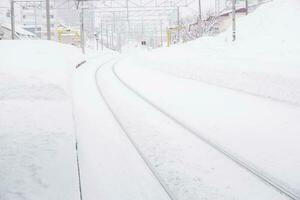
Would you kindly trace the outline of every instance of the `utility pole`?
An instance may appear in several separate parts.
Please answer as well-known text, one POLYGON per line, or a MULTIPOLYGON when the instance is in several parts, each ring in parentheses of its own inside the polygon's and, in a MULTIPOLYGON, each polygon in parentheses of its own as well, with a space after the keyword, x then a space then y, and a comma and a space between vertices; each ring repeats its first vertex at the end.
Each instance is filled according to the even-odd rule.
POLYGON ((96 44, 96 48, 98 52, 99 47, 98 49, 99 45, 99 34, 97 31, 95 34, 96 44))
POLYGON ((122 45, 121 36, 119 29, 118 30, 118 49, 121 53, 122 49, 122 45))
POLYGON ((84 14, 83 1, 82 1, 81 5, 80 20, 80 24, 81 22, 80 27, 80 45, 82 49, 82 53, 85 54, 85 48, 84 33, 84 14))
POLYGON ((116 19, 115 12, 113 12, 113 32, 116 32, 116 19))
POLYGON ((34 5, 34 14, 35 28, 35 32, 34 30, 36 37, 37 35, 37 12, 36 5, 34 5))
POLYGON ((143 15, 141 21, 141 26, 142 38, 140 39, 144 40, 144 20, 143 15))
POLYGON ((113 26, 111 26, 111 48, 114 49, 114 37, 113 30, 113 26))
POLYGON ((245 14, 248 15, 248 0, 245 0, 245 11, 246 9, 245 14))
POLYGON ((198 7, 199 11, 198 25, 199 27, 199 35, 202 36, 202 11, 201 4, 201 0, 198 0, 198 4, 199 8, 198 7))
POLYGON ((101 19, 100 29, 102 30, 100 30, 101 36, 101 48, 103 52, 103 24, 101 19))
POLYGON ((46 0, 46 12, 47 26, 47 39, 50 40, 51 40, 51 31, 50 16, 50 4, 49 0, 46 0))
POLYGON ((202 18, 201 4, 201 0, 198 0, 198 7, 199 11, 198 9, 199 13, 199 22, 201 22, 202 18))
POLYGON ((128 31, 127 35, 128 33, 127 42, 129 41, 130 29, 129 13, 129 0, 126 0, 126 7, 127 21, 128 31))
POLYGON ((11 17, 10 15, 11 19, 11 39, 14 40, 15 38, 15 23, 14 8, 14 0, 12 0, 10 1, 11 7, 11 17))
POLYGON ((179 7, 178 5, 177 7, 177 25, 181 24, 180 23, 179 16, 180 13, 178 12, 180 12, 179 7))
POLYGON ((236 39, 236 0, 232 0, 232 40, 235 41, 236 39))
POLYGON ((108 24, 106 24, 106 40, 107 48, 109 48, 109 37, 108 28, 108 24))
POLYGON ((162 20, 160 20, 160 34, 161 48, 163 45, 163 35, 162 24, 162 20))
POLYGON ((157 32, 158 32, 156 26, 154 29, 154 35, 153 33, 154 37, 154 47, 155 49, 158 45, 158 43, 157 32))

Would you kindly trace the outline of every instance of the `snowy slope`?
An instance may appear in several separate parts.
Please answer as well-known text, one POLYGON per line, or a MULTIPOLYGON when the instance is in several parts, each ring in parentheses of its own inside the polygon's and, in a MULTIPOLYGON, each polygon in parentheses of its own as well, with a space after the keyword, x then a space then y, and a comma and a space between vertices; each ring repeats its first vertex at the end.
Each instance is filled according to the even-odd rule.
POLYGON ((231 30, 214 38, 201 38, 196 41, 174 46, 170 48, 163 48, 149 52, 140 53, 132 57, 132 61, 141 65, 153 68, 173 74, 177 76, 198 80, 204 82, 253 94, 293 104, 300 104, 300 59, 299 55, 300 49, 299 42, 300 28, 296 25, 300 15, 298 11, 300 7, 300 2, 296 0, 275 0, 271 2, 263 5, 246 17, 239 18, 237 22, 237 42, 231 43, 231 30))
POLYGON ((51 200, 55 199, 60 200, 74 200, 79 199, 78 180, 76 163, 74 122, 72 116, 72 109, 70 83, 71 71, 81 58, 81 54, 79 50, 75 48, 45 41, 0 41, 0 158, 0 200, 51 200))

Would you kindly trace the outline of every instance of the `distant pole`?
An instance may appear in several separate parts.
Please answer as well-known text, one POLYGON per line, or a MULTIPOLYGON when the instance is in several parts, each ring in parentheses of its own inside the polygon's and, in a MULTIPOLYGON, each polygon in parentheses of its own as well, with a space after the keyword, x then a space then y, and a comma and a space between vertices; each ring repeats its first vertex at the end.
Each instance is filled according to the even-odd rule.
POLYGON ((181 24, 180 23, 180 21, 179 17, 180 13, 179 6, 177 6, 177 25, 181 24))
POLYGON ((34 30, 36 37, 37 35, 37 14, 36 5, 34 5, 34 14, 35 28, 35 32, 34 30))
POLYGON ((113 12, 113 32, 116 32, 116 19, 115 12, 113 12))
POLYGON ((235 41, 236 39, 236 0, 232 0, 232 40, 235 41))
POLYGON ((101 48, 103 52, 103 24, 101 19, 100 29, 101 35, 101 48))
POLYGON ((92 33, 95 33, 95 9, 94 5, 93 5, 90 11, 92 17, 91 18, 91 29, 92 33))
POLYGON ((47 39, 50 40, 51 40, 51 31, 50 16, 50 4, 49 0, 46 0, 46 13, 47 27, 47 39))
POLYGON ((160 20, 160 36, 161 46, 163 46, 163 35, 162 24, 162 20, 160 20))
POLYGON ((98 47, 96 47, 98 52, 99 48, 99 39, 97 37, 96 42, 96 46, 98 47))
POLYGON ((106 40, 107 48, 109 48, 109 38, 108 27, 108 23, 106 26, 106 40))
POLYGON ((143 18, 144 20, 143 15, 141 21, 141 26, 142 38, 140 39, 144 40, 144 22, 143 18))
POLYGON ((127 42, 129 41, 130 32, 130 28, 129 13, 129 0, 126 0, 126 8, 127 22, 128 31, 127 35, 128 33, 127 42))
POLYGON ((201 22, 202 18, 201 4, 201 0, 198 0, 198 7, 199 11, 198 9, 199 15, 199 22, 201 22))
POLYGON ((129 0, 126 0, 126 14, 128 25, 129 23, 129 0))
POLYGON ((157 33, 158 32, 156 26, 154 29, 154 36, 155 40, 154 44, 155 48, 158 46, 158 42, 157 33))
POLYGON ((15 23, 14 8, 14 0, 11 0, 10 5, 11 3, 11 17, 10 15, 11 19, 11 39, 14 40, 15 38, 15 23))
POLYGON ((245 0, 245 11, 246 9, 245 14, 248 15, 248 0, 245 0))
POLYGON ((82 49, 82 53, 84 54, 85 52, 85 48, 84 33, 84 14, 83 1, 82 1, 81 5, 80 20, 80 24, 81 22, 80 27, 80 45, 82 49))
POLYGON ((98 52, 99 49, 99 33, 97 33, 99 32, 95 33, 96 43, 96 48, 98 52))
POLYGON ((114 49, 114 38, 113 29, 113 25, 111 28, 111 48, 114 49))
POLYGON ((202 33, 202 11, 201 4, 201 0, 198 0, 198 4, 199 8, 198 7, 199 11, 198 22, 199 30, 199 34, 201 37, 202 33))

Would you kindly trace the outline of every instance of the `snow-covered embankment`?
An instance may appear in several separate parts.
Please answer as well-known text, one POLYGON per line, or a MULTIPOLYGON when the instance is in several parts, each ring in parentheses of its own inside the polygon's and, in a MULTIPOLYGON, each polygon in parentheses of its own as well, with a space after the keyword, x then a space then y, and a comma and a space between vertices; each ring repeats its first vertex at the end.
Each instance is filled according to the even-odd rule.
POLYGON ((248 16, 242 17, 237 20, 237 41, 232 43, 231 28, 226 32, 216 37, 210 38, 201 38, 197 40, 169 48, 163 48, 150 52, 132 56, 132 62, 137 63, 141 66, 145 66, 157 69, 174 75, 240 91, 259 96, 300 105, 300 45, 300 28, 296 25, 299 18, 300 1, 296 0, 285 1, 283 0, 275 0, 260 7, 248 16))

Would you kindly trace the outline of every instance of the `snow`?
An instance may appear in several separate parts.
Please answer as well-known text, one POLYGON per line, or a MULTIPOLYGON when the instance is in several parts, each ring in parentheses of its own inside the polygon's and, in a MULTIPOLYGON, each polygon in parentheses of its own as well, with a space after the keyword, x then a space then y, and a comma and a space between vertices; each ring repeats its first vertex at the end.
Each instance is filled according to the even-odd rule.
POLYGON ((202 38, 198 40, 179 45, 169 48, 161 48, 151 52, 138 52, 132 58, 132 62, 139 63, 139 65, 153 68, 179 76, 196 80, 219 86, 246 92, 251 94, 300 105, 300 59, 299 55, 300 49, 299 42, 300 28, 295 24, 295 20, 300 17, 299 11, 300 3, 296 0, 287 1, 279 0, 275 0, 263 5, 246 17, 242 17, 237 20, 237 42, 231 43, 231 29, 226 32, 216 37, 202 38))
MULTIPOLYGON (((250 173, 241 168, 234 163, 180 126, 173 121, 156 110, 126 88, 120 82, 114 75, 110 65, 103 67, 98 73, 99 85, 103 90, 105 96, 116 113, 122 124, 129 133, 143 153, 150 161, 152 165, 159 174, 161 179, 165 182, 173 195, 175 199, 187 200, 208 199, 286 199, 284 196, 258 179, 250 173)), ((121 60, 117 66, 117 70, 128 83, 141 91, 148 96, 154 96, 159 99, 156 103, 177 101, 165 89, 167 86, 169 91, 176 92, 175 90, 164 84, 170 81, 181 88, 190 89, 190 85, 187 85, 180 81, 164 76, 163 80, 157 77, 160 73, 154 74, 150 70, 146 73, 142 73, 133 66, 125 66, 125 60, 121 60)), ((183 104, 179 105, 185 109, 188 101, 185 98, 183 104)), ((183 111, 174 106, 172 111, 183 111)))
MULTIPOLYGON (((246 17, 239 18, 237 22, 237 41, 232 43, 230 30, 216 37, 201 38, 195 41, 150 51, 142 48, 129 51, 120 55, 111 51, 91 52, 87 49, 87 55, 83 56, 78 48, 47 41, 0 41, 0 200, 37 200, 41 199, 80 200, 76 150, 75 145, 77 138, 83 200, 104 200, 174 199, 187 200, 210 199, 288 199, 284 195, 228 158, 138 96, 123 85, 113 72, 114 64, 118 76, 135 90, 167 113, 186 125, 195 133, 210 140, 235 156, 253 166, 277 183, 300 196, 299 120, 300 116, 300 51, 299 42, 300 28, 294 23, 299 17, 299 0, 275 0, 260 7, 246 17), (75 70, 75 66, 83 60, 87 61, 75 70)), ((204 7, 210 7, 211 3, 207 3, 204 7)))
MULTIPOLYGON (((199 40, 166 48, 157 49, 152 51, 140 50, 133 51, 129 56, 118 63, 116 69, 121 78, 136 90, 175 118, 189 126, 196 132, 220 145, 237 157, 248 162, 250 166, 254 166, 280 185, 282 185, 300 196, 300 172, 299 146, 300 92, 300 73, 299 42, 300 28, 294 23, 299 17, 300 2, 295 0, 288 1, 276 0, 261 6, 247 17, 239 18, 237 26, 237 39, 235 43, 231 42, 231 30, 214 38, 200 38, 199 40)), ((124 121, 131 124, 128 129, 132 128, 133 132, 144 133, 139 126, 144 126, 146 122, 131 122, 132 118, 136 119, 143 118, 124 116, 124 121)), ((116 103, 116 111, 133 115, 127 106, 116 103)), ((192 189, 188 184, 180 182, 187 188, 188 194, 192 189)), ((251 198, 266 199, 257 197, 257 193, 251 198)), ((220 176, 219 180, 224 180, 224 176, 220 176)), ((153 132, 161 129, 155 127, 153 132)), ((180 189, 174 189, 180 194, 180 189)), ((223 188, 218 184, 214 186, 223 188)), ((129 96, 124 94, 123 98, 129 96)), ((148 114, 149 110, 143 112, 148 114)))
POLYGON ((79 144, 79 157, 81 162, 83 199, 94 200, 102 199, 109 200, 123 199, 121 200, 156 199, 165 200, 170 199, 134 148, 120 127, 115 120, 105 104, 97 88, 95 76, 96 70, 104 63, 112 59, 116 56, 111 52, 104 51, 98 58, 94 57, 89 59, 87 63, 74 72, 74 104, 79 144))
MULTIPOLYGON (((27 31, 21 27, 19 26, 15 26, 15 29, 16 33, 23 35, 35 37, 35 34, 31 33, 32 32, 27 31)), ((1 24, 2 27, 7 29, 10 30, 11 30, 11 25, 7 23, 5 23, 1 24)))
POLYGON ((70 85, 70 72, 75 65, 81 58, 81 54, 79 50, 75 48, 67 46, 59 45, 53 42, 41 41, 0 41, 0 53, 1 57, 0 68, 0 169, 0 200, 24 200, 55 199, 74 200, 79 199, 78 180, 76 163, 74 125, 72 114, 72 103, 70 85))
MULTIPOLYGON (((300 190, 299 186, 300 175, 299 171, 300 163, 299 155, 300 149, 299 145, 300 139, 298 134, 300 129, 299 121, 300 115, 300 108, 296 106, 275 102, 258 97, 190 80, 179 79, 162 73, 128 63, 124 60, 117 68, 117 72, 121 78, 136 90, 168 113, 194 130, 201 136, 209 139, 237 157, 248 162, 281 184, 284 185, 299 194, 300 190)), ((219 179, 223 180, 225 178, 220 175, 219 179)), ((205 160, 201 162, 212 162, 209 160, 205 160)), ((197 155, 196 151, 193 155, 197 155)))

